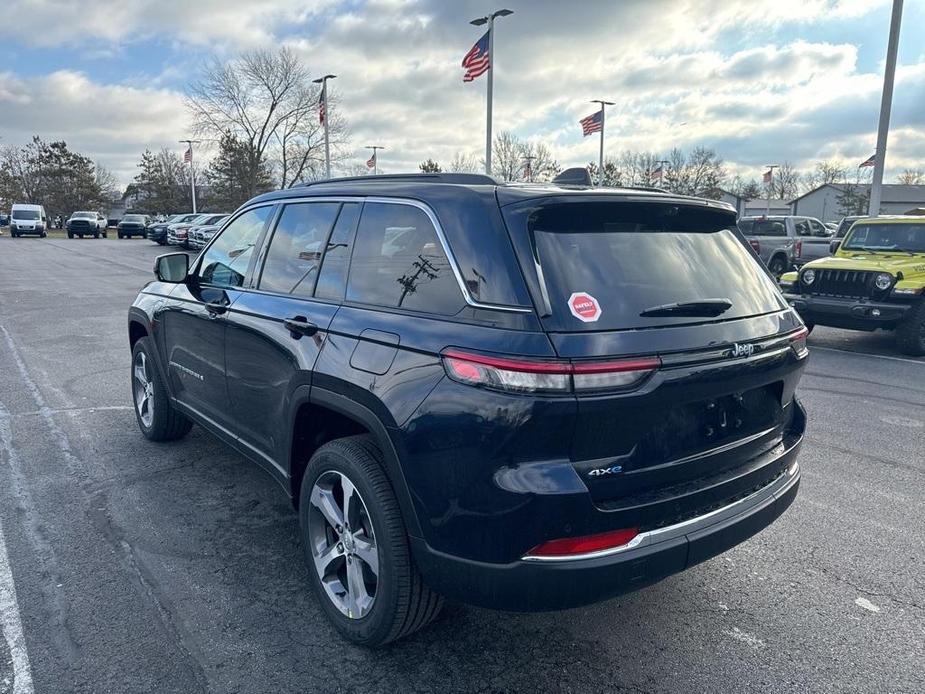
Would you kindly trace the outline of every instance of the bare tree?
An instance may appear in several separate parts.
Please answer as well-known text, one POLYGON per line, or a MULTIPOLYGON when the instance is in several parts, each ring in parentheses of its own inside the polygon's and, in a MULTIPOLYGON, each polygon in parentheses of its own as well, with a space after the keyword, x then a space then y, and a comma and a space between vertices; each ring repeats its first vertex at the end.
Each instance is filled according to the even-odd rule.
POLYGON ((526 142, 521 145, 521 159, 523 163, 519 177, 524 180, 545 182, 550 180, 558 174, 561 168, 546 145, 540 142, 526 142), (529 168, 526 167, 529 160, 529 168))
POLYGON ((492 173, 503 180, 508 181, 514 181, 520 177, 523 167, 523 143, 512 131, 503 131, 496 135, 493 145, 492 160, 492 173))
POLYGON ((794 198, 800 193, 800 174, 790 162, 785 161, 774 172, 773 180, 769 187, 770 198, 784 200, 789 200, 794 198))
POLYGON ((447 172, 468 173, 474 173, 480 171, 478 160, 475 156, 461 152, 457 152, 447 168, 447 172))
POLYGON ((803 191, 808 192, 820 186, 827 184, 844 183, 847 179, 847 169, 842 162, 835 160, 821 160, 816 163, 813 170, 807 173, 803 177, 803 191))
POLYGON ((925 173, 919 169, 905 169, 897 178, 897 183, 907 185, 920 185, 925 184, 925 173))

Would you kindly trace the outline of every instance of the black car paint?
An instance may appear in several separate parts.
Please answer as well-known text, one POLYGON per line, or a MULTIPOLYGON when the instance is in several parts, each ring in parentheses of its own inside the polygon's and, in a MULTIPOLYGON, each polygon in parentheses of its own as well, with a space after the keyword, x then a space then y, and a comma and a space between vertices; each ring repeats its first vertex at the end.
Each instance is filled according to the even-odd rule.
MULTIPOLYGON (((803 327, 789 306, 770 314, 729 321, 718 319, 648 330, 556 334, 544 332, 535 304, 537 278, 518 261, 499 206, 555 195, 580 199, 602 193, 385 182, 358 186, 330 184, 263 195, 244 206, 279 205, 293 199, 386 197, 425 203, 439 221, 465 281, 479 302, 529 309, 516 312, 469 306, 453 318, 318 299, 303 299, 260 291, 251 286, 275 213, 258 241, 242 288, 222 289, 152 282, 142 290, 129 312, 130 336, 152 335, 157 346, 156 362, 177 407, 263 467, 293 496, 297 498, 299 461, 292 460, 299 409, 336 411, 376 436, 425 580, 450 597, 487 606, 526 610, 553 609, 592 602, 653 581, 727 548, 769 524, 791 501, 799 483, 798 473, 778 498, 699 538, 676 538, 659 548, 568 564, 540 565, 520 560, 533 546, 552 538, 586 535, 623 527, 654 528, 673 519, 686 518, 781 478, 792 466, 801 443, 806 418, 793 393, 805 363, 788 349, 776 356, 729 360, 725 346, 781 338, 803 327), (781 408, 773 432, 702 461, 671 483, 671 471, 641 469, 634 478, 640 498, 618 494, 619 481, 590 478, 586 471, 614 457, 608 421, 657 419, 666 410, 766 387, 776 387, 781 408), (447 346, 520 357, 577 358, 661 354, 664 366, 636 391, 589 396, 513 394, 474 388, 447 378, 439 355, 447 346), (300 315, 318 326, 314 336, 296 335, 283 322, 300 315), (580 590, 571 584, 577 578, 585 582, 580 590)), ((629 192, 619 199, 651 203, 653 194, 629 192)), ((709 203, 658 196, 681 206, 709 203)))

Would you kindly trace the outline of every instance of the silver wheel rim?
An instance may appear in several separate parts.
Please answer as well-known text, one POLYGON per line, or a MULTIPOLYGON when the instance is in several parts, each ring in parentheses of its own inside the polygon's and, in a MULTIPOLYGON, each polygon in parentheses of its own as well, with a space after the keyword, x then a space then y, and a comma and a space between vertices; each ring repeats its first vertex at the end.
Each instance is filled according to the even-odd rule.
POLYGON ((379 571, 379 553, 372 522, 363 499, 351 481, 339 471, 325 471, 313 483, 308 518, 308 532, 314 567, 326 595, 342 614, 351 619, 360 619, 370 612, 376 599, 379 571))
POLYGON ((145 353, 140 350, 133 361, 133 388, 135 404, 139 417, 145 427, 151 427, 153 420, 154 392, 154 386, 145 353))

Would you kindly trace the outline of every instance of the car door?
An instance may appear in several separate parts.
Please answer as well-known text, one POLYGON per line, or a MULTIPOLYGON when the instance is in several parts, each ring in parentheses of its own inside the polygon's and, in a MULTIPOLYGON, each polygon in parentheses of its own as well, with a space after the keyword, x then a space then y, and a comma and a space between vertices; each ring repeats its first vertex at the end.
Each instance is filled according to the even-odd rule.
POLYGON ((256 261, 255 251, 273 211, 273 206, 253 208, 239 215, 194 266, 186 283, 179 284, 165 303, 156 313, 161 329, 166 368, 172 394, 181 405, 219 428, 227 429, 231 416, 225 376, 225 347, 226 313, 237 298, 256 261))
POLYGON ((235 430, 243 443, 253 450, 271 472, 287 476, 291 426, 290 415, 292 399, 297 389, 311 384, 314 365, 327 336, 327 330, 338 308, 340 297, 329 295, 323 283, 320 297, 315 294, 319 272, 328 257, 332 268, 339 260, 335 257, 345 246, 359 218, 360 202, 320 201, 291 202, 282 206, 272 232, 268 234, 251 287, 240 295, 227 313, 226 372, 235 430))

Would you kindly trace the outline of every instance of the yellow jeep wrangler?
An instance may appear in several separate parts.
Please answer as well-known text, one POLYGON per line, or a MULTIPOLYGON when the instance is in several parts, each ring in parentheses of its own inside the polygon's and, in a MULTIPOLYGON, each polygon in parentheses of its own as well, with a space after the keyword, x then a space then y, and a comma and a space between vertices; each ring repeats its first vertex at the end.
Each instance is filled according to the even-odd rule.
POLYGON ((904 353, 915 356, 925 355, 925 216, 881 216, 856 220, 833 256, 809 262, 796 271, 782 274, 780 284, 786 298, 797 311, 810 329, 816 324, 850 329, 871 331, 877 329, 895 330, 898 349, 904 353))

